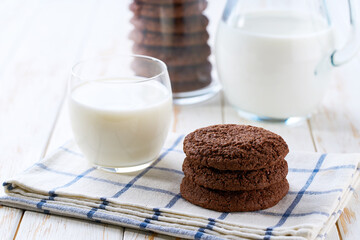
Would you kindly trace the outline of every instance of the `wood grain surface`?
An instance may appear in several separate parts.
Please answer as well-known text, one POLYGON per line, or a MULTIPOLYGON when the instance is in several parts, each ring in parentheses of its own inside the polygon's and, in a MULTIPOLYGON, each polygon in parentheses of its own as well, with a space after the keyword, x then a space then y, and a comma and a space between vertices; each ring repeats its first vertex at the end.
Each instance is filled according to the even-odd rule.
MULTIPOLYGON (((70 74, 70 69, 74 62, 82 58, 117 53, 130 53, 131 43, 126 37, 132 26, 127 23, 132 14, 126 9, 129 1, 107 0, 64 0, 60 1, 50 0, 0 0, 0 182, 15 175, 65 142, 72 137, 68 119, 65 95, 66 83, 70 74)), ((318 112, 309 120, 293 126, 252 122, 240 118, 228 104, 222 94, 206 102, 192 106, 175 106, 172 131, 186 133, 200 127, 221 123, 236 123, 257 125, 273 131, 283 136, 290 146, 291 151, 300 150, 326 152, 360 152, 360 57, 358 56, 351 63, 333 70, 335 78, 330 87, 318 112)), ((96 223, 64 217, 49 215, 0 206, 0 239, 173 239, 175 238, 142 231, 96 223)), ((360 187, 355 190, 353 198, 329 233, 327 239, 342 239, 355 240, 360 236, 360 187)), ((210 44, 214 44, 214 33, 225 1, 210 0, 206 13, 210 18, 209 31, 211 35, 210 44)), ((332 11, 339 14, 339 21, 346 23, 346 3, 331 0, 332 11)), ((0 194, 4 194, 1 187, 0 194)))

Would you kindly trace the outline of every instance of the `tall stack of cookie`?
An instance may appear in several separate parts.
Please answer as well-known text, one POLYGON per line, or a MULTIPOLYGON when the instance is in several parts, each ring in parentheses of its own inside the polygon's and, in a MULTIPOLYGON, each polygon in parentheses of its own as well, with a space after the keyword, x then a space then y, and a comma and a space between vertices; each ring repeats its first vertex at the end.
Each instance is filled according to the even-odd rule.
POLYGON ((285 196, 289 189, 289 185, 286 178, 288 171, 288 167, 285 157, 289 151, 287 144, 280 136, 265 129, 246 125, 225 124, 223 125, 216 125, 199 129, 187 135, 184 141, 184 151, 186 155, 183 165, 183 169, 185 176, 181 184, 180 189, 183 198, 196 205, 213 210, 225 212, 244 211, 254 211, 271 207, 275 205, 285 196))
POLYGON ((211 52, 209 45, 207 43, 209 35, 206 29, 208 24, 208 20, 203 12, 207 6, 207 0, 135 0, 130 4, 130 9, 134 14, 131 22, 135 28, 130 34, 130 39, 134 40, 133 53, 138 54, 152 56, 164 61, 167 65, 173 90, 173 92, 186 92, 200 89, 205 87, 211 83, 211 71, 212 67, 208 59, 211 52))

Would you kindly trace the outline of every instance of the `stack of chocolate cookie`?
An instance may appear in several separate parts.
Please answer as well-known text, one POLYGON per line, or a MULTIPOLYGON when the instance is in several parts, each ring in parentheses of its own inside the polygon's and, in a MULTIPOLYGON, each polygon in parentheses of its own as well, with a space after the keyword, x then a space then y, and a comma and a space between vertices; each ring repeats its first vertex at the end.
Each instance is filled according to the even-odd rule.
POLYGON ((130 4, 130 9, 134 14, 131 22, 135 28, 130 34, 130 39, 134 40, 133 53, 138 54, 152 56, 164 61, 167 65, 173 90, 173 92, 184 92, 196 90, 203 88, 211 83, 211 71, 212 67, 208 59, 211 52, 209 45, 207 43, 209 35, 206 29, 208 24, 208 20, 203 12, 207 6, 207 0, 135 0, 130 4))
POLYGON ((186 155, 183 165, 183 171, 185 175, 180 187, 183 198, 196 205, 213 210, 225 212, 244 211, 254 211, 271 207, 275 205, 285 196, 289 189, 289 185, 286 178, 288 171, 288 167, 285 157, 289 151, 287 144, 282 137, 265 129, 246 125, 225 124, 211 126, 199 129, 187 135, 184 141, 184 151, 186 155))

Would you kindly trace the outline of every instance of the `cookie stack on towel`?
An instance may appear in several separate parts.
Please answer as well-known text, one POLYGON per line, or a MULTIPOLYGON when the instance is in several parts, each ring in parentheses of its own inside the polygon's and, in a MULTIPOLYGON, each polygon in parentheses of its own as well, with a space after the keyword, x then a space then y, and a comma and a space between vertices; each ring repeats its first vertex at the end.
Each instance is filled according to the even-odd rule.
POLYGON ((246 125, 224 124, 211 126, 199 129, 187 135, 184 141, 184 151, 186 155, 183 165, 183 171, 185 175, 181 185, 181 193, 183 198, 196 205, 213 210, 225 212, 248 211, 255 211, 271 207, 275 205, 285 196, 289 189, 289 185, 286 178, 288 171, 288 167, 285 157, 289 151, 287 144, 282 137, 265 129, 246 125))
POLYGON ((207 0, 135 0, 130 4, 130 9, 134 14, 131 22, 135 28, 130 34, 130 39, 134 41, 133 52, 137 54, 152 56, 164 61, 167 64, 172 86, 174 92, 182 92, 191 91, 203 88, 211 83, 211 63, 207 60, 211 52, 208 42, 209 35, 206 29, 209 21, 203 13, 207 5, 207 0))

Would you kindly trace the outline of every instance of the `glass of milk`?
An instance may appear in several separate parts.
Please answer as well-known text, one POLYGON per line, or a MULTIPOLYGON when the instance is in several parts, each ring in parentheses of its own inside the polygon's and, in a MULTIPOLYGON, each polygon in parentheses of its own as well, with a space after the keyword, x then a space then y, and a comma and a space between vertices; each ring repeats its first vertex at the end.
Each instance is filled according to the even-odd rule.
POLYGON ((341 50, 335 50, 334 32, 326 3, 322 0, 228 0, 221 20, 218 27, 215 53, 218 73, 228 102, 244 117, 257 120, 279 121, 288 123, 308 117, 314 112, 321 101, 327 86, 331 78, 331 69, 349 60, 356 52, 360 43, 356 28, 357 24, 353 14, 354 4, 352 0, 348 1, 350 10, 352 33, 347 45, 341 50))
POLYGON ((122 56, 100 57, 79 62, 72 68, 72 76, 69 83, 68 101, 72 128, 76 143, 89 162, 102 169, 115 172, 128 172, 140 170, 148 166, 158 157, 168 133, 172 117, 172 91, 166 65, 160 60, 150 57, 133 55, 135 56, 122 56))

